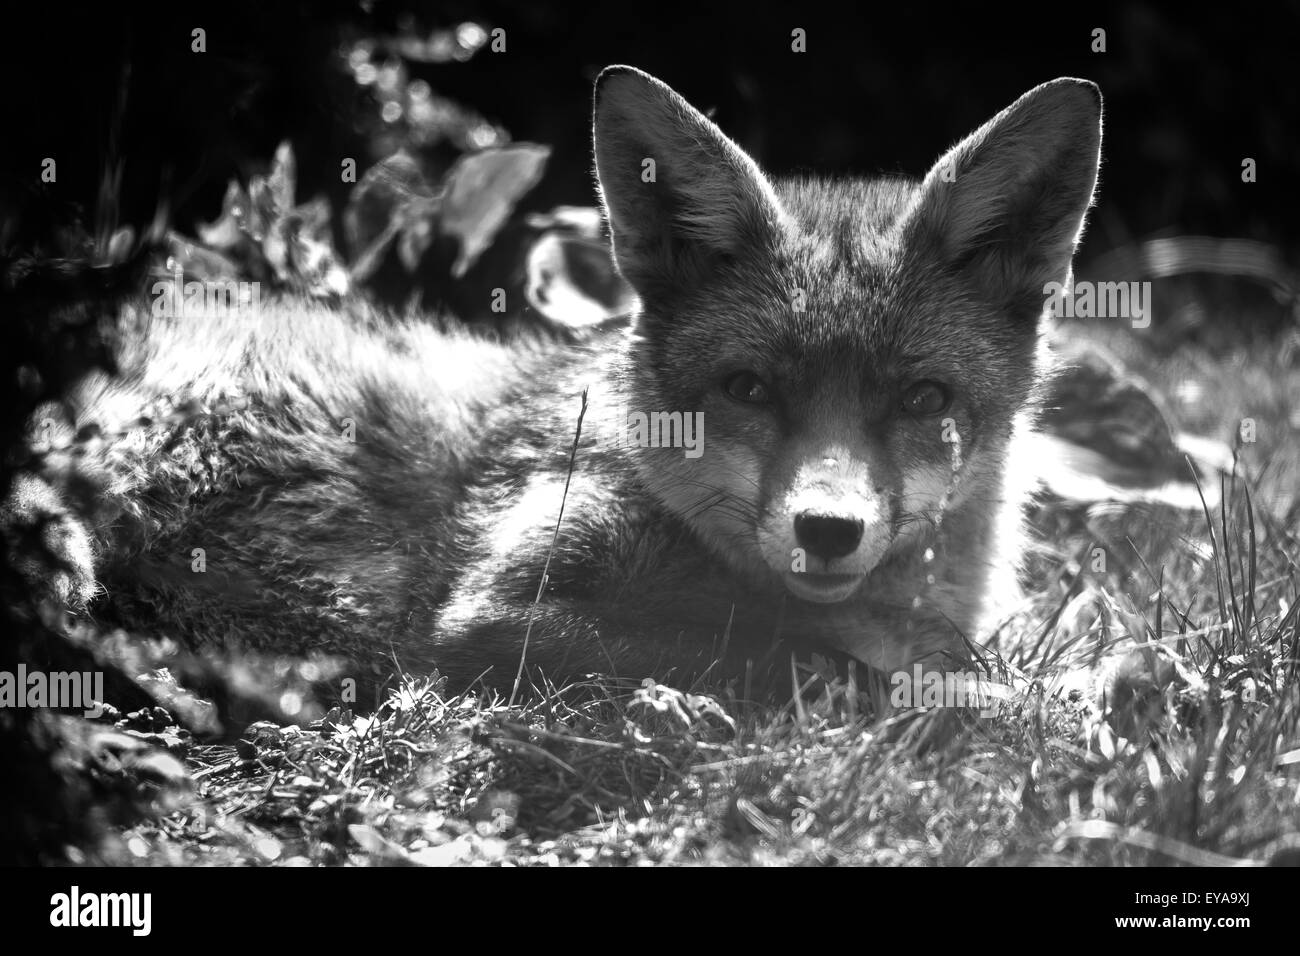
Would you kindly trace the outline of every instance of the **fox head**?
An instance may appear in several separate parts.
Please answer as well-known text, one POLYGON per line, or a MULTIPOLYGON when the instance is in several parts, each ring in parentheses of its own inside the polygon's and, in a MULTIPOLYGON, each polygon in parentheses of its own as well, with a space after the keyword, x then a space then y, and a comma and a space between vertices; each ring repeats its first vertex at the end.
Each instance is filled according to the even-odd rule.
POLYGON ((851 599, 876 569, 932 538, 948 510, 983 507, 997 493, 1009 440, 1036 387, 1045 284, 1066 281, 1099 170, 1101 100, 1094 83, 1062 78, 1032 89, 941 157, 922 182, 768 178, 748 155, 672 89, 639 70, 615 65, 597 80, 594 116, 595 162, 617 267, 641 298, 631 365, 631 403, 642 412, 702 413, 705 442, 698 458, 667 448, 644 449, 638 457, 642 478, 655 496, 737 569, 779 582, 800 600, 828 604, 851 599))

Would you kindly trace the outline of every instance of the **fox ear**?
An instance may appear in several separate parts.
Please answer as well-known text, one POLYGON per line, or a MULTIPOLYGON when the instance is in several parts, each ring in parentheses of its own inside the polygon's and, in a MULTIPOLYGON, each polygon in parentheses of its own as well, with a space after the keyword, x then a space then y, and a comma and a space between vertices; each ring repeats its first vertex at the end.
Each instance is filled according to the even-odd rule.
POLYGON ((1102 104, 1098 86, 1088 81, 1063 77, 1034 88, 950 150, 926 176, 905 225, 908 247, 928 258, 936 257, 970 276, 995 303, 1018 319, 1036 323, 1047 300, 1043 288, 1048 282, 1069 282, 1071 260, 1093 195, 1100 157, 1102 104))
POLYGON ((596 80, 594 116, 595 163, 603 205, 611 229, 616 262, 623 275, 645 300, 663 298, 674 290, 698 285, 718 263, 760 244, 772 235, 782 216, 775 192, 754 161, 702 114, 661 81, 629 66, 610 66, 596 80))

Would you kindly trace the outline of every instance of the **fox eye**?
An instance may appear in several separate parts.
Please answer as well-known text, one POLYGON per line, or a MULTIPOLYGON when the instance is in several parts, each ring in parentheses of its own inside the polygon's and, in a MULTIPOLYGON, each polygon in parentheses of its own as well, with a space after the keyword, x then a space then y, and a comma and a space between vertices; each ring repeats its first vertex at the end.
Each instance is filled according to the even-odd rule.
POLYGON ((725 381, 723 388, 729 396, 738 401, 749 404, 767 404, 770 400, 770 392, 767 385, 753 372, 743 371, 733 375, 725 381))
POLYGON ((944 384, 930 380, 922 380, 911 385, 903 394, 902 409, 915 416, 931 416, 940 414, 948 409, 951 403, 951 392, 944 384))

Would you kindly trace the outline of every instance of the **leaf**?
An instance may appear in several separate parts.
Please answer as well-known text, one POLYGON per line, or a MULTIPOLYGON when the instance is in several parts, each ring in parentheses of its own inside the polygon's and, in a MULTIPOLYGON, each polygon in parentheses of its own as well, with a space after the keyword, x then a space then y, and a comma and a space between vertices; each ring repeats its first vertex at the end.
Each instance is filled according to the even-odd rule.
POLYGON ((327 199, 320 197, 289 211, 273 223, 263 242, 264 253, 280 281, 318 297, 346 294, 350 280, 333 247, 330 225, 330 205, 327 199))
POLYGON ((235 262, 222 253, 193 242, 174 232, 169 231, 164 239, 168 255, 168 268, 173 270, 180 269, 186 281, 191 279, 200 281, 224 279, 239 274, 239 268, 235 262))
POLYGON ((400 234, 403 238, 402 261, 412 272, 430 242, 433 220, 441 206, 441 201, 427 182, 416 161, 406 151, 399 151, 376 164, 365 173, 353 192, 344 215, 344 235, 353 259, 350 275, 354 281, 363 281, 375 272, 395 238, 400 234))
POLYGON ((248 232, 247 224, 252 208, 251 200, 246 192, 236 180, 230 180, 223 198, 222 211, 217 220, 210 224, 199 223, 197 229, 199 238, 203 244, 217 250, 229 250, 241 241, 248 232))
POLYGON ((598 324, 615 317, 628 314, 635 306, 635 295, 614 269, 608 241, 601 239, 594 240, 551 230, 538 238, 528 252, 525 264, 525 294, 530 305, 549 320, 570 328, 580 328, 598 324))
POLYGON ((539 181, 550 153, 549 147, 532 144, 515 144, 465 155, 450 169, 438 224, 441 234, 458 240, 459 252, 452 269, 453 278, 461 278, 487 249, 520 200, 539 181))
POLYGON ((432 242, 434 230, 433 224, 435 216, 431 213, 427 218, 413 215, 401 224, 398 242, 398 255, 408 272, 414 272, 419 265, 425 252, 432 242))
POLYGON ((290 142, 286 140, 279 145, 273 158, 271 168, 266 177, 254 176, 250 181, 249 191, 255 206, 267 221, 273 221, 285 215, 293 208, 296 189, 296 162, 290 142))
POLYGON ((106 263, 117 264, 126 262, 129 258, 135 243, 135 232, 130 226, 123 226, 114 231, 108 240, 103 259, 106 263))
MULTIPOLYGON (((1175 433, 1164 399, 1157 389, 1131 372, 1120 359, 1093 343, 1057 342, 1063 360, 1061 370, 1050 379, 1041 422, 1041 435, 1035 437, 1044 485, 1057 496, 1068 501, 1158 502, 1178 508, 1200 510, 1201 502, 1186 461, 1190 454, 1199 474, 1211 473, 1232 455, 1216 442, 1175 433)), ((1212 494, 1214 482, 1205 482, 1207 492, 1212 494)))
POLYGON ((559 205, 544 213, 531 213, 524 220, 530 228, 541 230, 560 229, 573 232, 582 237, 594 240, 604 237, 602 212, 596 207, 582 206, 559 205))
POLYGON ((395 218, 401 218, 403 211, 411 206, 426 203, 434 197, 434 191, 425 178, 416 160, 406 150, 400 150, 375 164, 366 171, 352 192, 344 216, 344 233, 350 254, 357 255, 369 247, 383 234, 390 231, 395 218))

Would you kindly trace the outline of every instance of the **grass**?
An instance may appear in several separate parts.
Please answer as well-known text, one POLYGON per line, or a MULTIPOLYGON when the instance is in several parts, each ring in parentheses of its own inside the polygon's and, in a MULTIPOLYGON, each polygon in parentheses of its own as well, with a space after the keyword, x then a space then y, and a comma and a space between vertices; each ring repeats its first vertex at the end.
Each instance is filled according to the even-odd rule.
POLYGON ((1132 637, 1101 623, 1073 637, 1066 655, 1029 654, 1016 665, 1032 680, 1012 710, 986 722, 950 711, 908 712, 879 722, 857 715, 846 683, 832 679, 810 700, 776 709, 652 685, 630 688, 596 684, 565 689, 522 707, 474 697, 444 698, 435 682, 408 683, 379 714, 364 719, 336 713, 309 729, 256 725, 246 748, 197 748, 190 761, 201 801, 127 832, 111 857, 145 862, 412 863, 861 863, 894 864, 1069 863, 1079 864, 1261 861, 1292 844, 1300 749, 1296 733, 1295 612, 1273 615, 1259 608, 1253 618, 1233 617, 1216 631, 1233 639, 1225 645, 1174 613, 1181 635, 1166 653, 1189 673, 1151 688, 1162 707, 1141 707, 1132 738, 1121 738, 1087 698, 1053 689, 1054 678, 1101 640, 1122 648, 1132 637))

